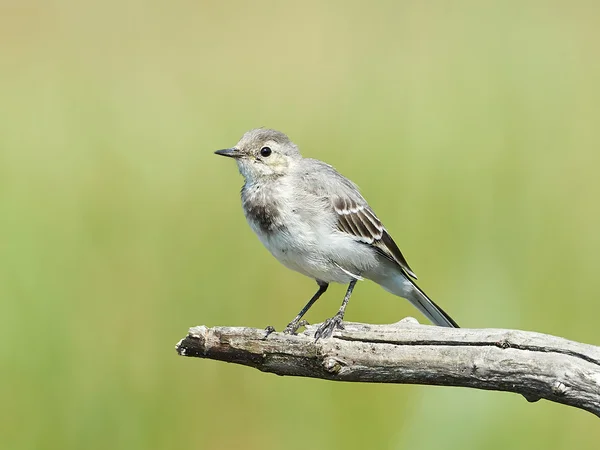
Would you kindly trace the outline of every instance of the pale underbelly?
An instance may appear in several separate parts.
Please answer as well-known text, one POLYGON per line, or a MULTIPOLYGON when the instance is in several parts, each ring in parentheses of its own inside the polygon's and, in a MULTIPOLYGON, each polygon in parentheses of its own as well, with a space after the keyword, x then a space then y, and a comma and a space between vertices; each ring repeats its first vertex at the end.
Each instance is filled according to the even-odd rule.
POLYGON ((274 257, 286 267, 316 280, 329 283, 333 282, 346 284, 375 265, 376 259, 374 252, 367 247, 346 237, 337 237, 337 235, 323 243, 310 236, 305 236, 301 239, 291 237, 290 233, 272 233, 268 236, 259 232, 257 236, 274 257))

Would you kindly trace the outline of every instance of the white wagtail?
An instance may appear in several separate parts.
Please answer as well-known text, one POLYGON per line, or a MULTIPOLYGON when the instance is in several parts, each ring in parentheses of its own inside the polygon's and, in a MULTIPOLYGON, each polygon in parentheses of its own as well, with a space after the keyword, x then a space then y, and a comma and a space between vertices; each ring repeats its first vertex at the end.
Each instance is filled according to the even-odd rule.
POLYGON ((285 266, 316 280, 319 289, 283 332, 294 334, 301 325, 301 318, 326 290, 331 282, 349 284, 339 312, 319 327, 315 335, 317 339, 331 336, 335 328, 341 328, 345 310, 357 280, 368 279, 374 281, 393 294, 407 299, 437 326, 458 327, 457 323, 430 299, 413 281, 416 277, 398 247, 352 181, 339 174, 332 166, 318 160, 302 157, 296 145, 284 134, 278 131, 260 128, 248 131, 234 147, 217 151, 216 154, 234 158, 245 181, 241 194, 243 209, 248 222, 266 248, 285 266))

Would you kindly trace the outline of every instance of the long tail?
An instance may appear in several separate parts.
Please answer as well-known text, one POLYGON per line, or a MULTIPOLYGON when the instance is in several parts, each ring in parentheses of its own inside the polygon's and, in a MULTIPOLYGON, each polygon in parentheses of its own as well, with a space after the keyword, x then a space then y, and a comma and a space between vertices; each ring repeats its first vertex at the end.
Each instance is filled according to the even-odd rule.
POLYGON ((413 294, 409 294, 408 300, 424 314, 429 319, 436 325, 446 327, 459 328, 459 325, 442 309, 434 302, 411 280, 409 280, 414 287, 413 294))
POLYGON ((416 284, 413 280, 403 274, 398 275, 382 280, 375 280, 386 290, 396 295, 407 299, 422 313, 437 326, 459 328, 459 326, 450 316, 428 297, 416 284))

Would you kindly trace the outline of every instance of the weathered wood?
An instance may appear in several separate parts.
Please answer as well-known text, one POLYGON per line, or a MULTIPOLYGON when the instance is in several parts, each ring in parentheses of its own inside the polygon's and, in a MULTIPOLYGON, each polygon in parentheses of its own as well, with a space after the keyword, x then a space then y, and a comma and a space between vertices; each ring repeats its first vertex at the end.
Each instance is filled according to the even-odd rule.
POLYGON ((344 330, 337 330, 331 338, 315 341, 313 336, 319 324, 310 326, 300 335, 290 335, 274 332, 265 339, 265 330, 241 327, 195 327, 175 346, 179 355, 213 359, 245 365, 276 374, 320 378, 337 381, 350 381, 457 386, 520 393, 530 401, 544 399, 584 409, 600 417, 600 347, 584 344, 545 334, 515 330, 493 329, 454 329, 420 325, 411 317, 395 324, 387 325, 371 325, 347 322, 344 330))

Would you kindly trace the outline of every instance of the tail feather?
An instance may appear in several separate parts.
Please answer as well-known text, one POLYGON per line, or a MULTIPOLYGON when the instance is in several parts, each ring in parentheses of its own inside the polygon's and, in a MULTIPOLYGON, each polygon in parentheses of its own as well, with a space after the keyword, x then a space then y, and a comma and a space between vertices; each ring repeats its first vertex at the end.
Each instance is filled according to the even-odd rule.
POLYGON ((454 328, 459 328, 459 326, 450 316, 428 297, 407 275, 397 273, 383 278, 377 277, 371 278, 388 291, 396 295, 404 298, 408 300, 422 313, 437 326, 449 327, 454 328))
POLYGON ((407 298, 412 304, 416 307, 430 320, 436 325, 446 327, 459 328, 459 325, 442 309, 434 302, 411 280, 409 280, 415 289, 412 292, 407 298))

